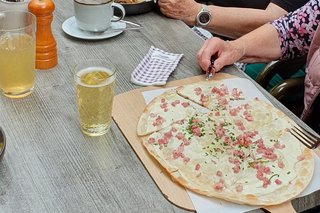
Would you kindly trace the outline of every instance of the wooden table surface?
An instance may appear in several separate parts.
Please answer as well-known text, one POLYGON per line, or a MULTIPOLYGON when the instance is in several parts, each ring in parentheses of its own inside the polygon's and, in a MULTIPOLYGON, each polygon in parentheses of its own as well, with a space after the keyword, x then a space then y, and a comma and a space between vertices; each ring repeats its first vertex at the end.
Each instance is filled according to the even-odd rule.
MULTIPOLYGON (((139 87, 129 82, 131 73, 152 45, 169 52, 185 54, 169 81, 176 80, 196 75, 201 73, 196 61, 195 54, 204 42, 193 31, 181 22, 163 17, 154 12, 125 18, 130 21, 138 22, 144 26, 140 31, 127 31, 113 38, 97 41, 87 41, 71 38, 62 31, 61 25, 65 20, 73 15, 73 0, 54 0, 56 6, 52 28, 57 43, 59 59, 58 66, 46 71, 37 71, 36 85, 33 94, 25 98, 12 100, 0 95, 0 126, 4 129, 7 139, 7 147, 5 155, 0 165, 0 212, 188 212, 168 202, 161 193, 116 125, 112 123, 110 131, 106 135, 99 137, 88 137, 83 135, 79 128, 73 78, 71 68, 74 61, 92 58, 104 58, 111 61, 117 69, 116 95, 139 87)), ((294 200, 293 204, 298 212, 320 204, 320 191, 303 198, 294 200)), ((223 71, 240 76, 245 76, 233 67, 228 67, 223 71)), ((253 212, 261 212, 260 209, 253 212)))

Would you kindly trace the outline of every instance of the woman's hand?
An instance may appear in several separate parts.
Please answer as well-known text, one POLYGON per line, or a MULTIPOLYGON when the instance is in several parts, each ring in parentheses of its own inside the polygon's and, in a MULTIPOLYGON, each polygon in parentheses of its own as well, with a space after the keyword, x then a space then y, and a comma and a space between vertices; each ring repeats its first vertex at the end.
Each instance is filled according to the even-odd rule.
POLYGON ((243 42, 239 39, 234 41, 225 41, 218 38, 213 38, 206 40, 204 44, 200 50, 198 52, 197 57, 198 63, 204 71, 207 71, 211 63, 211 56, 215 55, 216 57, 213 66, 212 72, 217 72, 221 70, 224 66, 232 64, 238 61, 244 56, 245 52, 245 46, 243 42))
POLYGON ((158 4, 160 8, 160 11, 165 15, 171 18, 172 18, 184 21, 186 24, 191 25, 195 25, 196 17, 198 13, 201 9, 201 4, 198 3, 193 0, 158 0, 158 4))

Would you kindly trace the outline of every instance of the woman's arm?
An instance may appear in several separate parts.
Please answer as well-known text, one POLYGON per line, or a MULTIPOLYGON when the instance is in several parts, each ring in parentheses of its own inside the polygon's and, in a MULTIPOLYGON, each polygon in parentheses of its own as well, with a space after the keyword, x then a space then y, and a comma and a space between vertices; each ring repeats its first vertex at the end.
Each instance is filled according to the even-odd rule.
MULTIPOLYGON (((222 7, 211 5, 207 6, 211 12, 212 16, 212 21, 205 28, 214 33, 225 36, 231 38, 237 38, 281 16, 282 16, 288 12, 274 3, 270 3, 266 9, 239 8, 235 7, 222 7)), ((196 17, 201 8, 201 4, 200 4, 193 0, 159 0, 158 3, 160 7, 161 12, 166 16, 184 21, 187 25, 196 25, 196 17)))
POLYGON ((247 34, 236 40, 228 42, 217 38, 213 38, 206 41, 203 46, 199 51, 197 55, 198 62, 203 70, 207 70, 210 64, 210 60, 211 56, 216 54, 217 58, 214 64, 215 72, 219 71, 223 67, 234 63, 239 60, 247 62, 270 61, 279 58, 281 55, 280 45, 277 31, 271 24, 267 24, 247 34))
POLYGON ((200 65, 205 71, 209 67, 211 55, 213 55, 217 53, 218 57, 215 62, 215 71, 219 71, 223 66, 228 65, 240 60, 247 62, 252 62, 269 61, 280 58, 293 58, 302 56, 307 54, 313 37, 320 21, 320 0, 310 0, 307 4, 294 12, 290 13, 283 17, 276 20, 271 24, 267 24, 251 32, 236 40, 229 42, 225 42, 218 39, 211 39, 207 41, 199 51, 197 57, 200 65))

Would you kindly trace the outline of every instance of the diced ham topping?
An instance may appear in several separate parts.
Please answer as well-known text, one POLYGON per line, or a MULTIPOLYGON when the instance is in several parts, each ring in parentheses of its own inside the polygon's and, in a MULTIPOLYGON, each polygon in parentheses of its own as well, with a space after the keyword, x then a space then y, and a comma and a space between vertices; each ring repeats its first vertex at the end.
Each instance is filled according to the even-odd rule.
POLYGON ((277 158, 277 156, 274 152, 274 148, 266 148, 262 150, 263 152, 263 153, 262 157, 268 159, 272 161, 275 161, 277 158))
POLYGON ((278 162, 278 167, 282 169, 286 166, 285 165, 282 160, 279 159, 278 162))
POLYGON ((158 145, 164 145, 168 143, 168 140, 164 138, 160 138, 160 140, 159 138, 157 142, 160 144, 158 145))
POLYGON ((207 96, 203 94, 201 94, 200 101, 200 102, 205 103, 209 101, 209 96, 207 96))
POLYGON ((277 179, 276 178, 275 182, 278 186, 279 185, 283 182, 281 180, 277 179))
POLYGON ((229 110, 229 114, 232 116, 236 116, 238 113, 240 111, 236 109, 238 108, 233 108, 229 110))
POLYGON ((174 123, 178 124, 183 124, 184 122, 183 118, 182 120, 179 120, 174 123))
POLYGON ((226 85, 222 84, 220 88, 221 88, 220 92, 221 90, 221 95, 225 95, 229 94, 228 89, 226 85))
POLYGON ((178 132, 176 135, 176 137, 179 141, 180 140, 184 138, 184 134, 182 132, 178 132))
POLYGON ((190 145, 190 141, 188 139, 184 138, 182 140, 184 145, 190 145))
POLYGON ((236 142, 235 140, 233 144, 234 146, 237 145, 243 146, 246 147, 250 147, 248 146, 252 144, 252 143, 250 135, 242 134, 244 135, 238 135, 236 139, 236 142))
POLYGON ((233 99, 238 100, 242 98, 241 95, 242 97, 242 91, 237 88, 233 88, 232 91, 232 95, 233 99))
POLYGON ((220 177, 222 176, 222 172, 218 170, 216 173, 217 176, 220 177))
POLYGON ((176 100, 174 101, 170 104, 174 107, 181 102, 179 101, 181 100, 176 100))
POLYGON ((240 158, 244 158, 245 157, 245 153, 241 150, 234 150, 233 153, 233 155, 239 157, 240 158))
POLYGON ((165 103, 166 99, 165 101, 165 98, 162 98, 161 101, 161 103, 165 103))
POLYGON ((232 141, 230 137, 229 136, 225 136, 223 139, 225 144, 226 143, 228 145, 230 145, 232 141))
POLYGON ((218 191, 222 191, 222 190, 224 186, 224 182, 221 178, 220 181, 218 183, 214 183, 213 186, 214 189, 218 191))
POLYGON ((155 142, 155 138, 150 137, 148 140, 149 145, 150 144, 153 144, 155 142))
POLYGON ((263 180, 263 187, 265 188, 269 187, 267 186, 270 185, 270 180, 269 179, 265 177, 263 180))
POLYGON ((236 119, 235 124, 240 131, 244 131, 245 129, 244 125, 241 120, 237 120, 236 119))
POLYGON ((243 186, 241 185, 237 185, 236 188, 236 192, 242 192, 243 190, 243 186))
POLYGON ((184 158, 185 157, 183 153, 184 149, 184 146, 182 145, 181 144, 178 148, 178 149, 173 150, 172 155, 173 153, 173 159, 177 159, 181 157, 182 158, 184 158))
POLYGON ((228 104, 228 100, 227 99, 223 97, 224 98, 218 98, 218 105, 222 107, 224 109, 228 104))
POLYGON ((186 108, 187 107, 191 104, 188 102, 182 102, 181 105, 186 108))
POLYGON ((247 110, 250 108, 250 105, 247 103, 243 105, 243 108, 247 110))
POLYGON ((177 150, 173 150, 173 154, 172 152, 173 156, 173 159, 179 159, 177 158, 181 157, 181 152, 180 154, 177 150))
POLYGON ((247 111, 244 111, 243 116, 244 114, 244 118, 248 121, 253 121, 254 120, 252 115, 247 111))
POLYGON ((199 171, 201 166, 200 165, 198 162, 195 166, 195 170, 198 171, 199 171))
POLYGON ((160 116, 158 116, 153 123, 153 126, 158 126, 162 125, 163 121, 164 123, 164 118, 160 116))
POLYGON ((272 147, 269 148, 265 147, 264 143, 262 139, 260 139, 255 142, 257 145, 258 146, 257 151, 258 154, 262 154, 262 157, 267 159, 271 161, 273 161, 277 160, 278 157, 274 152, 275 149, 272 147))
POLYGON ((202 93, 202 89, 199 87, 198 87, 194 89, 194 91, 196 95, 200 95, 202 93))
POLYGON ((199 118, 195 118, 192 120, 192 124, 193 122, 194 124, 202 122, 203 121, 199 118))
POLYGON ((169 140, 171 137, 172 139, 172 131, 168 131, 170 132, 166 132, 164 135, 164 139, 165 138, 169 140))
POLYGON ((167 103, 164 103, 160 104, 160 107, 163 109, 167 107, 167 103))
POLYGON ((278 142, 277 140, 274 144, 274 147, 277 149, 284 149, 286 147, 285 144, 280 144, 279 140, 278 142))
POLYGON ((225 136, 225 131, 221 122, 220 124, 216 126, 215 130, 216 136, 219 138, 223 138, 221 137, 225 136))
POLYGON ((240 171, 240 166, 236 166, 238 165, 235 166, 232 168, 235 174, 239 173, 240 171))
POLYGON ((184 157, 183 160, 183 161, 186 165, 190 160, 190 158, 188 157, 184 157))
POLYGON ((229 114, 232 116, 234 116, 239 115, 237 114, 241 111, 242 107, 241 106, 237 106, 237 107, 232 108, 229 110, 229 114))
POLYGON ((201 135, 201 130, 199 126, 192 126, 191 128, 193 135, 200 137, 201 135))
POLYGON ((221 97, 226 95, 228 94, 228 90, 226 86, 227 85, 222 84, 221 83, 220 88, 216 87, 213 87, 211 90, 211 92, 216 94, 217 95, 221 97))

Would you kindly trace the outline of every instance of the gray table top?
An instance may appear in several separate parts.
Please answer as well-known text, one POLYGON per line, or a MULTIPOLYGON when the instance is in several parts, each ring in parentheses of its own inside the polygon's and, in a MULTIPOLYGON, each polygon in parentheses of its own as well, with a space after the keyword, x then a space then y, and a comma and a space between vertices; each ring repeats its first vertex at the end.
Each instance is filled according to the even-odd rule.
MULTIPOLYGON (((163 17, 154 12, 125 18, 130 21, 138 22, 144 26, 140 31, 127 31, 113 38, 97 41, 87 41, 72 38, 63 33, 61 26, 64 21, 73 15, 72 0, 55 0, 55 10, 52 30, 57 42, 59 61, 58 66, 46 71, 37 71, 36 85, 33 94, 25 98, 13 100, 0 96, 0 126, 4 129, 7 139, 7 147, 5 155, 0 165, 0 212, 186 212, 167 201, 161 193, 116 125, 112 123, 110 131, 106 135, 99 137, 88 137, 83 135, 80 130, 77 118, 77 111, 71 67, 74 59, 105 58, 111 61, 118 69, 116 95, 139 87, 129 82, 131 73, 152 45, 169 52, 185 54, 174 73, 170 77, 170 81, 196 75, 201 73, 196 61, 196 53, 204 41, 182 22, 163 17)), ((320 201, 318 192, 312 195, 293 201, 294 207, 299 211, 319 205, 320 201)), ((245 77, 246 76, 233 67, 228 67, 225 72, 245 77)))

